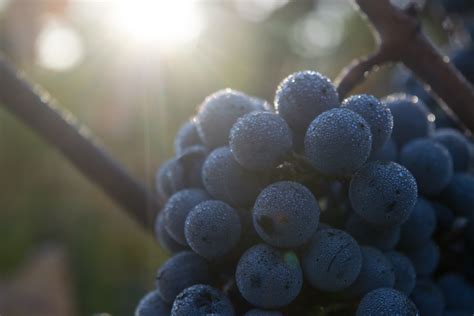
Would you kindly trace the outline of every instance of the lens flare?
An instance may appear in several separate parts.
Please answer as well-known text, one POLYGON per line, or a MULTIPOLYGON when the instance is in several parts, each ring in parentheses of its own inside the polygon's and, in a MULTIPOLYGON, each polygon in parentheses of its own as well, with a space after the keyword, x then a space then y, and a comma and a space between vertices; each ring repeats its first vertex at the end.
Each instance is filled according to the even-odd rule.
POLYGON ((202 21, 195 0, 122 0, 118 2, 113 11, 112 22, 119 36, 124 36, 124 40, 132 40, 137 44, 148 46, 156 46, 160 48, 175 48, 194 41, 200 34, 202 27, 202 21))

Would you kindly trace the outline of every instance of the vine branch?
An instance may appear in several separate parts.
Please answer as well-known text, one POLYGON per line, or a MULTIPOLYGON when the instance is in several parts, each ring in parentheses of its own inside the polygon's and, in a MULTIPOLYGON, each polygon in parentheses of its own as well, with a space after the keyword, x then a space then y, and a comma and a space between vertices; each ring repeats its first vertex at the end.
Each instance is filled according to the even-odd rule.
POLYGON ((448 58, 440 53, 421 30, 420 24, 412 10, 402 10, 392 5, 389 0, 355 0, 356 3, 371 24, 374 35, 376 39, 377 51, 352 63, 342 71, 336 80, 341 98, 345 96, 356 86, 362 82, 368 73, 376 67, 392 62, 401 62, 426 84, 431 87, 432 91, 445 102, 443 109, 450 115, 454 114, 470 131, 474 131, 474 90, 472 86, 456 68, 450 63, 448 58))
POLYGON ((134 219, 145 229, 151 230, 153 215, 159 206, 157 201, 144 186, 133 178, 120 163, 114 160, 103 148, 96 144, 91 136, 84 127, 79 125, 70 114, 59 110, 44 92, 34 88, 24 79, 4 57, 0 56, 0 103, 15 116, 57 149, 78 169, 87 177, 101 187, 106 194, 114 199, 134 219))

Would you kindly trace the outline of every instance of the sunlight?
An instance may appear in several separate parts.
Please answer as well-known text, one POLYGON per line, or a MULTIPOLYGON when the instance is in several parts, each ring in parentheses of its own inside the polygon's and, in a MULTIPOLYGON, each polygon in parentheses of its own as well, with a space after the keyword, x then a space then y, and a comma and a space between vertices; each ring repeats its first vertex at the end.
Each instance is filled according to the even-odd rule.
POLYGON ((166 49, 179 47, 195 40, 200 34, 202 27, 202 23, 199 12, 196 6, 196 0, 120 0, 116 6, 113 15, 113 23, 116 29, 122 33, 119 35, 126 35, 125 41, 128 39, 132 40, 138 44, 149 46, 155 46, 166 49))
POLYGON ((46 69, 57 71, 66 71, 77 65, 81 60, 83 56, 83 44, 78 34, 73 28, 61 21, 53 20, 49 20, 42 29, 37 39, 36 46, 37 55, 36 60, 37 64, 46 69))

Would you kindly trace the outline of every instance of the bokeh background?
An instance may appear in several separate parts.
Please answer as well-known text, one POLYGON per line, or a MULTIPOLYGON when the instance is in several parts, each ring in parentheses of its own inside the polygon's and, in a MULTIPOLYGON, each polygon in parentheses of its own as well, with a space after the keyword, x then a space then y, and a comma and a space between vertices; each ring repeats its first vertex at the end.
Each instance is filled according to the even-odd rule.
MULTIPOLYGON (((41 86, 57 100, 62 108, 71 112, 95 134, 100 142, 139 179, 152 187, 155 170, 164 160, 173 155, 172 139, 179 126, 192 115, 204 97, 221 88, 230 87, 272 101, 277 84, 290 73, 305 69, 314 69, 334 79, 338 72, 354 58, 372 50, 374 43, 367 25, 347 0, 150 0, 0 0, 0 49, 33 82, 41 86)), ((115 315, 131 315, 139 297, 152 288, 156 269, 168 256, 155 243, 152 236, 140 230, 111 200, 79 173, 57 152, 0 107, 0 306, 6 315, 60 315, 89 315, 106 312, 115 315)), ((373 75, 359 90, 381 96, 393 92, 393 67, 388 67, 373 75)), ((442 47, 452 46, 435 12, 424 12, 424 27, 434 41, 442 47)))

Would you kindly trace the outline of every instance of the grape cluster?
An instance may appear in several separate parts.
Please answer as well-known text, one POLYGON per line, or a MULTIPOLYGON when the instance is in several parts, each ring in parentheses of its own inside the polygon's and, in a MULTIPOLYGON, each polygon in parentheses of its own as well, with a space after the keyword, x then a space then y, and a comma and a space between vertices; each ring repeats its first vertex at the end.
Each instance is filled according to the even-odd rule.
POLYGON ((473 160, 472 143, 458 130, 436 129, 428 109, 419 99, 405 95, 392 95, 380 100, 370 95, 354 95, 340 102, 337 91, 329 79, 314 71, 302 71, 288 76, 277 88, 273 107, 263 100, 229 89, 216 92, 203 101, 196 116, 181 127, 175 139, 175 156, 163 164, 156 174, 157 191, 164 206, 156 218, 155 235, 161 246, 173 254, 156 273, 156 288, 140 301, 135 315, 327 315, 332 313, 364 315, 471 315, 474 311, 474 287, 470 282, 474 276, 474 208, 474 177, 470 170, 473 160), (464 260, 453 265, 451 254, 464 260))

